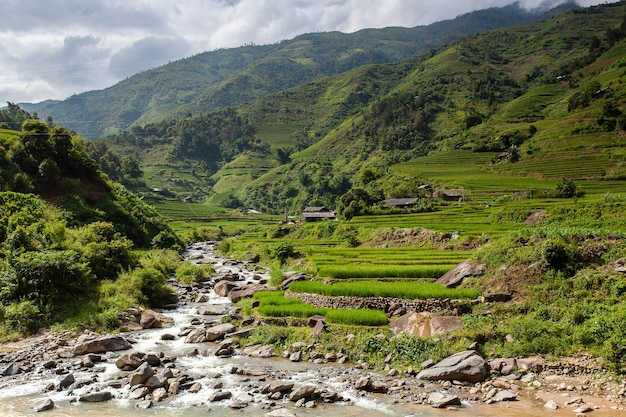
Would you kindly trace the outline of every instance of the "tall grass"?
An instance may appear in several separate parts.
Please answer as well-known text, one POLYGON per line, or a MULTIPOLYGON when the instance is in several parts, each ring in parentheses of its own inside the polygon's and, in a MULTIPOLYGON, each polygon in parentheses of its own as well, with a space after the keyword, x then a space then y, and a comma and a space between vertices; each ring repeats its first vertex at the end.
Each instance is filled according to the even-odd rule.
POLYGON ((319 266, 317 270, 318 276, 341 279, 352 278, 438 278, 453 268, 454 265, 373 265, 349 264, 347 265, 329 265, 319 266))
POLYGON ((311 293, 329 296, 381 297, 388 297, 408 299, 473 299, 479 296, 479 292, 475 290, 463 289, 451 289, 439 284, 431 283, 409 282, 385 282, 364 280, 356 282, 339 282, 329 285, 319 281, 302 281, 293 283, 290 287, 290 291, 297 293, 311 293))
POLYGON ((325 316, 327 321, 331 323, 351 325, 374 326, 380 326, 385 325, 389 322, 387 316, 383 311, 370 309, 339 309, 337 310, 328 310, 325 316))

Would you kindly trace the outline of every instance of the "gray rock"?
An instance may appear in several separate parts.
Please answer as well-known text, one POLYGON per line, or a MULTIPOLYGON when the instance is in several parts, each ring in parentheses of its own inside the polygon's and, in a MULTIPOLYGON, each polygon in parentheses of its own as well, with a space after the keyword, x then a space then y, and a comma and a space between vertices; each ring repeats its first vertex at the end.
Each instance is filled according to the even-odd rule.
POLYGON ((294 383, 287 382, 281 381, 274 381, 264 385, 261 389, 261 393, 266 394, 272 394, 276 392, 285 393, 289 392, 294 388, 294 383))
POLYGON ((209 401, 212 402, 218 402, 224 400, 229 399, 232 397, 232 393, 229 391, 218 391, 209 396, 209 401))
POLYGON ((228 294, 228 297, 234 305, 242 299, 252 297, 256 292, 261 291, 265 291, 269 289, 266 285, 254 283, 252 284, 248 284, 242 287, 236 289, 232 289, 228 294))
POLYGON ((214 292, 218 295, 224 297, 228 296, 228 295, 233 289, 240 288, 239 283, 233 281, 223 280, 217 283, 214 288, 214 292))
POLYGON ((154 369, 147 363, 143 363, 136 371, 131 374, 129 379, 129 383, 130 387, 138 385, 143 384, 151 377, 155 374, 154 369))
POLYGON ((485 271, 485 265, 473 264, 471 261, 467 260, 458 265, 438 279, 436 283, 443 285, 449 288, 458 286, 470 277, 483 275, 485 271))
POLYGON ((423 370, 418 373, 417 378, 427 380, 447 380, 451 381, 455 380, 473 383, 484 381, 488 377, 490 372, 488 363, 475 351, 463 351, 448 357, 431 367, 423 370))
POLYGON ((72 385, 75 381, 75 379, 73 375, 72 374, 68 374, 59 381, 59 389, 64 389, 72 385))
POLYGON ((76 356, 91 353, 104 353, 114 351, 126 350, 131 348, 131 344, 124 338, 118 335, 109 335, 81 343, 80 343, 73 347, 72 354, 76 356))
POLYGON ((226 314, 228 310, 229 309, 222 305, 210 305, 206 306, 202 306, 198 307, 197 312, 200 315, 208 315, 213 316, 222 315, 226 314))
POLYGON ((245 348, 244 353, 249 356, 254 357, 266 358, 273 357, 273 353, 274 345, 253 345, 245 348))
POLYGON ((230 323, 223 323, 212 327, 206 330, 206 342, 213 342, 222 339, 227 334, 231 333, 235 330, 235 326, 230 323))
POLYGON ((34 404, 33 409, 36 412, 42 412, 52 410, 55 406, 54 402, 50 399, 46 399, 42 400, 34 404))
POLYGON ((454 406, 461 406, 461 401, 459 397, 455 395, 446 394, 439 392, 434 392, 429 395, 428 399, 428 403, 432 405, 432 407, 437 408, 444 408, 454 406))
POLYGON ((504 390, 499 392, 493 397, 495 401, 501 402, 504 401, 516 401, 517 399, 517 394, 507 390, 504 390))
POLYGON ((122 355, 115 362, 117 368, 124 371, 133 371, 137 369, 144 363, 143 357, 146 356, 140 353, 136 352, 135 353, 122 355))
POLYGON ((166 398, 168 394, 165 388, 161 387, 156 389, 152 392, 153 401, 154 400, 155 402, 159 402, 166 398))
POLYGON ((199 329, 194 329, 189 332, 186 336, 185 342, 188 343, 203 343, 207 341, 206 332, 206 330, 202 328, 197 328, 199 329))
POLYGON ((19 374, 22 373, 22 369, 15 363, 12 364, 8 366, 0 372, 0 376, 14 376, 19 374))
POLYGON ((557 403, 553 400, 548 400, 544 405, 545 408, 552 410, 557 410, 559 407, 557 403))
POLYGON ((308 400, 313 398, 317 389, 313 386, 309 385, 305 385, 298 388, 291 392, 289 396, 289 400, 293 402, 297 402, 302 399, 308 400))
POLYGON ((96 392, 90 393, 80 396, 78 401, 83 402, 103 402, 111 400, 113 397, 111 392, 109 391, 100 391, 96 392))
POLYGON ((148 395, 150 394, 150 390, 146 387, 145 386, 141 386, 137 388, 133 390, 132 390, 129 397, 132 399, 137 400, 142 399, 148 395))

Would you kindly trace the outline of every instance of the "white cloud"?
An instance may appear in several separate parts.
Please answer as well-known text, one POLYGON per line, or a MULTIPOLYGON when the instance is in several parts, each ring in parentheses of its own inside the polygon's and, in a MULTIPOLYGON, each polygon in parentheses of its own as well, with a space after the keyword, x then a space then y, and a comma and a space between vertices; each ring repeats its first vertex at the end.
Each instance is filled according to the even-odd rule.
MULTIPOLYGON (((37 101, 50 98, 59 99, 87 90, 104 88, 134 73, 203 51, 252 43, 265 44, 292 38, 303 33, 336 30, 346 32, 372 27, 401 26, 410 27, 456 17, 460 14, 489 7, 506 5, 513 0, 385 0, 232 0, 45 0, 3 0, 3 24, 0 28, 0 102, 37 101)), ((521 4, 527 7, 537 7, 546 0, 522 0, 521 4)), ((583 5, 597 4, 602 1, 578 0, 583 5)), ((551 3, 558 3, 564 0, 547 0, 551 3)))

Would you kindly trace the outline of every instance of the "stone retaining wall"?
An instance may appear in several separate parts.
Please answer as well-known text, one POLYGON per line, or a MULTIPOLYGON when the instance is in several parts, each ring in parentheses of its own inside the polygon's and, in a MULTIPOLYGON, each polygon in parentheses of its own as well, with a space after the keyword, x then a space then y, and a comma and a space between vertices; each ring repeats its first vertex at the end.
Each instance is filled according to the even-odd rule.
POLYGON ((435 299, 423 300, 410 300, 395 298, 373 297, 333 296, 326 296, 317 294, 303 293, 294 293, 290 291, 286 291, 284 296, 288 298, 298 298, 303 302, 320 308, 343 309, 353 308, 364 309, 376 309, 388 312, 403 308, 408 311, 425 312, 433 312, 452 311, 459 306, 456 303, 448 299, 440 300, 435 299))

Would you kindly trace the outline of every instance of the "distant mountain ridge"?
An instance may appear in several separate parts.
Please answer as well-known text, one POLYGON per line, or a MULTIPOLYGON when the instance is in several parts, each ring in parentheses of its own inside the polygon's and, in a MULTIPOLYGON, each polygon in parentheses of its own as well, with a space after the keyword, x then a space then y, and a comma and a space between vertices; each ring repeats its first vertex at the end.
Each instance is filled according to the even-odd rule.
POLYGON ((22 104, 28 112, 37 112, 40 118, 52 117, 55 122, 64 125, 91 140, 122 131, 133 125, 191 115, 220 108, 236 106, 254 99, 326 76, 341 73, 363 65, 396 62, 440 46, 460 37, 499 28, 525 24, 542 20, 577 7, 574 2, 568 2, 546 12, 528 11, 516 4, 467 13, 454 19, 412 28, 365 29, 349 34, 334 32, 305 34, 271 45, 251 45, 206 52, 137 74, 106 89, 74 95, 62 101, 46 101, 39 104, 22 104))

